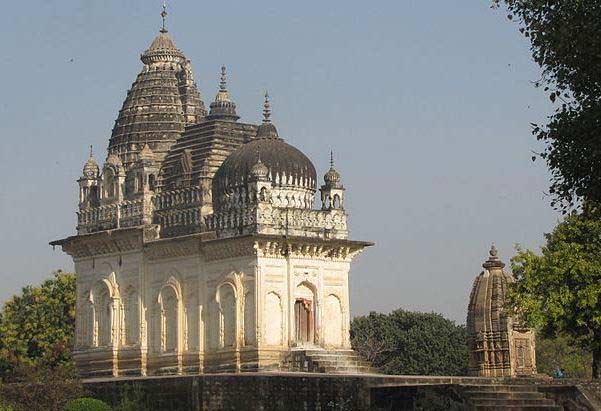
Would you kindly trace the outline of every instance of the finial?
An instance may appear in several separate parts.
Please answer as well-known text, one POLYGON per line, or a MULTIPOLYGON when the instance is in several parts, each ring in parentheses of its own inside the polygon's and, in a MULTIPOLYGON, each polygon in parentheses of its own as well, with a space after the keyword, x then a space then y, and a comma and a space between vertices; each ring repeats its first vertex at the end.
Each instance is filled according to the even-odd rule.
POLYGON ((90 156, 88 157, 92 158, 93 156, 93 145, 90 145, 90 156))
POLYGON ((227 91, 227 81, 226 66, 222 64, 221 71, 220 90, 225 91, 227 91))
POLYGON ((333 150, 331 150, 330 155, 330 165, 333 170, 334 167, 334 157, 333 150))
POLYGON ((499 259, 498 255, 498 251, 494 243, 493 243, 490 249, 489 254, 490 255, 488 259, 483 265, 484 268, 488 270, 488 269, 495 268, 502 268, 506 265, 499 259))
POLYGON ((264 116, 263 123, 270 123, 271 111, 270 99, 269 95, 267 91, 265 91, 265 97, 263 113, 264 116))
POLYGON ((162 21, 162 27, 160 31, 162 33, 166 33, 168 32, 166 28, 166 18, 168 15, 167 11, 167 7, 166 0, 164 0, 163 5, 163 9, 161 13, 162 21))

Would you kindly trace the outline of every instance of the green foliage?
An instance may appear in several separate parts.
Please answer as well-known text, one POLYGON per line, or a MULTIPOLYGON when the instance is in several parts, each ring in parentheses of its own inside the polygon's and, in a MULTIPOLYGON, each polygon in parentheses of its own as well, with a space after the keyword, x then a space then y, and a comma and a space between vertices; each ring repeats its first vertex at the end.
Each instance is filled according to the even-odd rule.
POLYGON ((466 375, 468 363, 468 351, 466 341, 466 331, 464 326, 459 326, 438 314, 430 313, 409 312, 399 309, 389 314, 371 313, 367 316, 360 316, 353 319, 351 326, 351 340, 353 348, 361 354, 376 367, 388 374, 425 375, 466 375))
POLYGON ((493 0, 494 5, 504 4, 508 11, 508 18, 518 22, 521 31, 530 41, 533 58, 542 68, 542 78, 534 84, 545 89, 556 108, 547 125, 533 125, 533 134, 545 144, 545 150, 540 155, 546 162, 552 174, 550 191, 553 196, 552 205, 566 211, 582 201, 601 206, 601 116, 601 37, 601 0, 493 0))
POLYGON ((27 364, 17 364, 11 375, 11 382, 0 384, 0 396, 6 405, 12 406, 15 411, 62 411, 67 401, 83 396, 83 387, 79 380, 72 378, 72 370, 68 367, 56 367, 34 366, 27 364))
POLYGON ((59 272, 54 273, 54 278, 45 281, 40 287, 27 286, 22 289, 21 295, 15 296, 5 304, 0 315, 0 378, 4 378, 20 363, 53 367, 71 364, 71 347, 73 342, 75 318, 75 278, 73 274, 59 272))
POLYGON ((148 396, 144 394, 144 392, 139 385, 124 385, 121 392, 121 399, 119 404, 116 409, 116 411, 145 411, 149 409, 150 405, 148 402, 148 396))
POLYGON ((591 367, 592 361, 592 357, 591 353, 576 345, 570 343, 569 339, 565 337, 549 338, 541 338, 536 339, 536 349, 537 371, 542 374, 553 376, 557 368, 562 368, 565 372, 566 377, 573 378, 590 378, 592 371, 591 367))
POLYGON ((546 235, 546 244, 542 249, 542 256, 527 250, 518 249, 518 253, 511 261, 517 281, 510 290, 510 304, 517 309, 526 323, 541 330, 544 336, 565 336, 586 350, 593 353, 593 375, 599 379, 601 371, 601 220, 573 213, 557 226, 552 233, 546 235))
POLYGON ((111 407, 102 401, 96 399, 90 398, 81 398, 72 400, 67 403, 64 409, 66 411, 111 411, 111 407))

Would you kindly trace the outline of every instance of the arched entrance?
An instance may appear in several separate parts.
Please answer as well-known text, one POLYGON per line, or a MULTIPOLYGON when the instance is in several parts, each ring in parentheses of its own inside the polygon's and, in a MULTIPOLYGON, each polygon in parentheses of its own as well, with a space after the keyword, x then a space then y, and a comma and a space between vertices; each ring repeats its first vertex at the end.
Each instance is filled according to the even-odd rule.
POLYGON ((302 283, 297 286, 295 293, 294 315, 295 337, 295 342, 297 346, 308 345, 312 345, 315 341, 315 294, 312 288, 308 284, 302 283))

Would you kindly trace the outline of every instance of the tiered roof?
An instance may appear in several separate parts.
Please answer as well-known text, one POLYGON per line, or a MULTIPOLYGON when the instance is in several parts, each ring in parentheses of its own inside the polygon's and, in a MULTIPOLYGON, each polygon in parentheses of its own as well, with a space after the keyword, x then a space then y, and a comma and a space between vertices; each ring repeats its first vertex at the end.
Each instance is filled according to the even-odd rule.
POLYGON ((166 30, 162 29, 149 48, 141 57, 144 66, 128 93, 114 126, 108 149, 110 154, 115 154, 120 157, 126 168, 136 160, 138 154, 147 143, 159 160, 165 156, 171 146, 181 135, 187 125, 198 123, 207 113, 193 77, 191 63, 176 46, 166 30))

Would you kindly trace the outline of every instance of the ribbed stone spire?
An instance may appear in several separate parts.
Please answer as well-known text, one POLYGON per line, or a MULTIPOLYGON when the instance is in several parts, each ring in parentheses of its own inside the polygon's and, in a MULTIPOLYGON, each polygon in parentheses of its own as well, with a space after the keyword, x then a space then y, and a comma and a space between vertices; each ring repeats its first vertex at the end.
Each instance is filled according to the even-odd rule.
POLYGON ((470 352, 469 371, 470 375, 489 377, 502 377, 532 374, 536 372, 536 366, 534 362, 534 336, 533 332, 520 326, 518 320, 506 305, 509 286, 515 281, 513 275, 503 269, 505 265, 500 259, 494 243, 489 252, 489 256, 482 266, 486 269, 475 278, 469 300, 466 329, 468 334, 468 344, 470 352), (519 350, 520 346, 527 346, 526 350, 519 350))
MULTIPOLYGON (((126 168, 135 162, 140 151, 147 144, 160 162, 171 146, 182 133, 187 125, 198 123, 207 113, 193 77, 191 63, 177 47, 164 26, 141 57, 144 67, 131 87, 116 121, 109 144, 109 154, 118 155, 126 168)), ((166 19, 166 8, 161 15, 166 19)))

